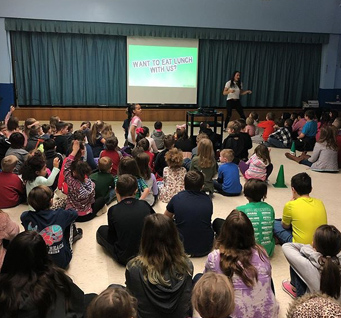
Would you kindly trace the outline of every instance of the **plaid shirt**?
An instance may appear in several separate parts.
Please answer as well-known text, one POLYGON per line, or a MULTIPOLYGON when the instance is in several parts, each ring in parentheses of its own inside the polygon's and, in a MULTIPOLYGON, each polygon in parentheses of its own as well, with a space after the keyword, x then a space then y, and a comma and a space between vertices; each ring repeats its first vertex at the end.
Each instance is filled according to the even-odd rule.
POLYGON ((291 134, 287 127, 280 127, 279 129, 270 135, 271 136, 280 141, 285 145, 283 146, 289 146, 289 145, 291 142, 291 134))

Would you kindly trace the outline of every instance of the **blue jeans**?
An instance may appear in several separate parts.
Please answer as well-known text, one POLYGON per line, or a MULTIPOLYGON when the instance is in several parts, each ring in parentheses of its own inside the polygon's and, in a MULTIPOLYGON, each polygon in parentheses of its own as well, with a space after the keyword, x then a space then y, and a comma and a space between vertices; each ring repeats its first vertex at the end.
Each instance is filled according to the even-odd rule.
POLYGON ((276 237, 277 237, 281 244, 287 243, 288 242, 292 242, 292 237, 293 239, 292 233, 292 229, 284 229, 281 222, 283 221, 280 219, 276 219, 274 223, 274 228, 273 232, 276 237))
POLYGON ((298 275, 290 265, 290 284, 296 288, 296 291, 297 297, 301 297, 302 296, 306 293, 307 287, 307 286, 305 283, 298 275))

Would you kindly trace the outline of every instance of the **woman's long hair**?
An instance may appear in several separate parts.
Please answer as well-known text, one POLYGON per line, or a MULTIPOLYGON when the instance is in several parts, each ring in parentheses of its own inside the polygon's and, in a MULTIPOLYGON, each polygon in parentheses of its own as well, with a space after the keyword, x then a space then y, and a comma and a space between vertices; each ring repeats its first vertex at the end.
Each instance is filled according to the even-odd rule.
MULTIPOLYGON (((26 297, 32 302, 40 317, 46 317, 51 307, 56 300, 58 291, 64 294, 66 301, 70 295, 70 281, 63 271, 54 265, 48 256, 47 247, 42 237, 36 231, 26 231, 19 234, 13 239, 8 248, 1 271, 0 280, 0 317, 8 316, 9 317, 16 317, 19 309, 26 297)), ((67 301, 67 308, 69 306, 67 301)))
POLYGON ((327 148, 337 151, 338 149, 337 141, 336 137, 336 133, 332 126, 323 126, 320 131, 320 138, 318 142, 321 143, 325 143, 327 148))
POLYGON ((133 262, 133 265, 138 264, 142 265, 143 274, 146 280, 155 285, 159 284, 165 286, 170 286, 170 281, 165 278, 165 273, 168 272, 170 276, 179 279, 183 279, 187 275, 192 274, 184 248, 180 240, 178 232, 173 220, 166 216, 157 213, 147 216, 145 219, 142 234, 139 254, 133 262))
POLYGON ((89 141, 89 142, 91 145, 95 145, 96 143, 96 138, 100 135, 102 130, 103 130, 104 124, 104 122, 100 120, 97 120, 92 127, 90 136, 89 141))
POLYGON ((203 168, 207 168, 212 167, 215 163, 215 159, 212 141, 210 139, 204 138, 203 140, 202 138, 198 144, 199 167, 203 168))
POLYGON ((220 251, 220 267, 223 273, 231 279, 234 274, 238 275, 247 287, 252 287, 258 279, 257 269, 252 265, 251 260, 252 262, 253 249, 257 249, 261 258, 263 258, 265 252, 261 247, 256 244, 255 239, 253 226, 246 214, 237 210, 233 210, 226 219, 222 227, 221 232, 217 239, 217 246, 220 251))
POLYGON ((231 89, 233 86, 234 88, 236 84, 240 90, 241 88, 241 76, 237 82, 234 81, 234 78, 237 73, 240 73, 240 71, 234 71, 230 79, 231 83, 230 85, 231 89))
POLYGON ((339 230, 334 226, 330 225, 322 225, 316 229, 313 241, 313 245, 317 252, 321 253, 322 255, 319 259, 319 263, 321 266, 321 270, 320 291, 336 299, 338 299, 340 295, 341 282, 340 269, 340 265, 339 260, 337 256, 341 249, 341 234, 339 230))

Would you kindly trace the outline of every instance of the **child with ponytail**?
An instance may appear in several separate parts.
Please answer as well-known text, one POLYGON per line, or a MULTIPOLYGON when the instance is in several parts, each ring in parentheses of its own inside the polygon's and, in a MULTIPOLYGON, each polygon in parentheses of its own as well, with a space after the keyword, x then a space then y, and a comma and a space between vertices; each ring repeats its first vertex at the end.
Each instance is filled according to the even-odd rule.
POLYGON ((287 243, 282 246, 283 252, 290 265, 290 272, 291 280, 283 281, 282 286, 284 291, 294 298, 302 296, 306 292, 314 293, 319 291, 327 295, 340 301, 340 291, 341 285, 340 264, 341 256, 339 254, 341 250, 341 233, 334 225, 321 225, 316 230, 313 240, 313 246, 296 243, 287 243))

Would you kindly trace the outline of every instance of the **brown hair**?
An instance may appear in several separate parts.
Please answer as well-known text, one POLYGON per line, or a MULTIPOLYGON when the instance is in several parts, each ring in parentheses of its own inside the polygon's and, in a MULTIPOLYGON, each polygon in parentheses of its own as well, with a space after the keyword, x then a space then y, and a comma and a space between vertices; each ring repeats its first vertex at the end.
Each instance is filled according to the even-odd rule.
POLYGON ((248 179, 244 185, 244 196, 249 200, 252 202, 259 202, 265 199, 267 194, 267 186, 266 182, 263 181, 258 179, 248 179))
POLYGON ((192 302, 193 306, 198 312, 202 318, 225 318, 229 316, 234 310, 235 306, 234 299, 234 290, 232 285, 228 278, 225 275, 212 272, 208 272, 203 275, 195 285, 193 289, 192 296, 192 302))
POLYGON ((92 300, 87 310, 87 318, 101 318, 105 317, 126 318, 137 318, 137 300, 133 297, 122 287, 109 287, 92 300))
POLYGON ((136 156, 136 161, 140 171, 141 177, 146 180, 149 180, 151 177, 151 169, 149 166, 149 162, 150 158, 148 154, 144 152, 140 153, 136 156))
POLYGON ((173 145, 174 147, 175 142, 174 135, 170 134, 169 134, 165 136, 163 142, 164 140, 164 145, 166 149, 171 149, 173 145))
POLYGON ((204 139, 208 139, 209 138, 207 134, 205 133, 199 133, 196 138, 196 141, 197 145, 200 141, 200 140, 204 139))
POLYGON ((209 139, 205 139, 204 137, 198 144, 198 152, 197 154, 199 158, 199 166, 202 168, 207 168, 212 167, 215 163, 215 158, 212 141, 209 139))
POLYGON ((326 294, 336 299, 338 299, 340 295, 341 280, 340 271, 340 265, 339 260, 337 255, 341 250, 341 233, 335 226, 331 225, 322 225, 317 228, 315 232, 313 241, 313 245, 317 252, 322 254, 319 259, 319 263, 321 266, 321 271, 320 288, 321 292, 326 294))
POLYGON ((248 117, 247 119, 246 117, 246 124, 249 125, 254 125, 254 119, 252 117, 248 117))
POLYGON ((271 162, 269 150, 265 145, 261 144, 255 148, 254 152, 258 158, 264 162, 264 164, 269 165, 271 162))
POLYGON ((336 133, 334 129, 330 126, 323 126, 320 131, 320 138, 318 142, 321 143, 325 143, 327 148, 337 151, 338 150, 338 146, 336 137, 336 133))
POLYGON ((182 167, 183 163, 183 155, 182 151, 177 149, 178 148, 174 148, 172 149, 171 149, 166 153, 165 158, 167 165, 172 169, 174 169, 182 167))
POLYGON ((251 262, 252 261, 253 249, 257 250, 261 258, 265 255, 265 251, 261 247, 256 244, 253 225, 246 214, 237 210, 233 210, 228 216, 223 224, 221 231, 217 239, 217 246, 220 251, 220 268, 225 275, 231 279, 234 274, 238 275, 247 287, 252 287, 258 279, 258 274, 257 270, 251 262))
POLYGON ((121 159, 118 168, 118 175, 126 174, 130 174, 137 178, 140 178, 141 176, 138 166, 135 159, 131 157, 125 157, 121 159))
POLYGON ((52 190, 48 187, 43 185, 39 185, 31 190, 29 193, 28 198, 28 203, 33 207, 35 211, 39 211, 46 210, 50 208, 52 204, 51 199, 53 198, 53 194, 52 190))
POLYGON ((165 276, 166 272, 170 273, 170 277, 177 277, 177 279, 185 279, 185 276, 192 275, 193 269, 189 266, 190 263, 184 251, 183 243, 180 240, 178 231, 172 219, 162 214, 156 213, 145 217, 141 240, 139 255, 132 261, 131 265, 140 264, 142 265, 144 279, 155 285, 158 284, 165 286, 170 286, 171 284, 170 279, 166 279, 165 276))
POLYGON ((96 143, 96 139, 99 135, 101 132, 104 126, 104 122, 100 120, 99 120, 95 122, 92 127, 90 136, 89 141, 90 144, 95 145, 96 143))
POLYGON ((116 192, 122 197, 133 196, 135 193, 138 187, 137 180, 133 175, 129 174, 123 174, 118 177, 118 179, 116 183, 116 192))

